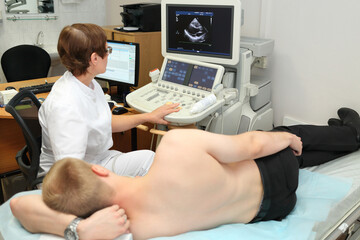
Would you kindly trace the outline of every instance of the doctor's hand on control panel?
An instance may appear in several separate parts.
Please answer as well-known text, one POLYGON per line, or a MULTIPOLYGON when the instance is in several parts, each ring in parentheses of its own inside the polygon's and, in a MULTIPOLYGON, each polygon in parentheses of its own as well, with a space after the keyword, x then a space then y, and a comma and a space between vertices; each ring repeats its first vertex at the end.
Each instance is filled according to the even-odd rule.
POLYGON ((164 119, 165 116, 172 113, 180 111, 179 103, 171 103, 169 102, 157 108, 151 112, 131 115, 112 115, 112 131, 115 132, 120 132, 128 130, 146 122, 148 122, 156 124, 162 124, 166 125, 170 123, 164 119))
POLYGON ((149 122, 160 124, 169 124, 169 122, 164 119, 165 116, 171 113, 180 111, 181 109, 181 107, 179 107, 179 103, 175 103, 169 102, 164 105, 160 107, 159 107, 150 113, 149 114, 149 122))

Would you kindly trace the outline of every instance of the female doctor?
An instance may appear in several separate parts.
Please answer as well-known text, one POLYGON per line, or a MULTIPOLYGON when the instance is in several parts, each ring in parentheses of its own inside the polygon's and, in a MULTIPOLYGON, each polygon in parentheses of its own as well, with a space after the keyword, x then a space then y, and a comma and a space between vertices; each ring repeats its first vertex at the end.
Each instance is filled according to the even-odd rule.
MULTIPOLYGON (((95 76, 106 71, 107 59, 112 49, 107 46, 105 33, 101 27, 93 24, 74 24, 64 28, 60 34, 58 42, 58 51, 62 63, 68 70, 54 85, 49 95, 39 110, 39 120, 42 127, 42 152, 40 158, 40 174, 46 174, 54 162, 66 157, 71 157, 81 159, 93 164, 99 164, 120 175, 137 176, 142 176, 146 174, 152 164, 154 153, 149 150, 136 151, 128 153, 122 153, 117 151, 109 150, 113 143, 112 138, 112 132, 119 132, 128 130, 146 122, 165 124, 164 116, 173 112, 179 111, 178 104, 164 105, 150 113, 124 116, 120 115, 112 115, 100 85, 94 80, 95 76)), ((70 225, 75 216, 59 213, 48 208, 43 202, 40 195, 30 195, 13 199, 10 204, 14 216, 18 218, 25 228, 32 232, 50 232, 54 234, 63 236, 65 228, 70 225)), ((81 239, 112 238, 127 231, 129 227, 124 210, 115 205, 95 213, 93 216, 79 222, 76 231, 81 239)))
POLYGON ((107 46, 105 33, 101 27, 93 24, 76 24, 65 27, 60 34, 58 44, 58 51, 62 63, 68 70, 55 84, 39 111, 39 119, 42 129, 42 152, 40 158, 40 169, 46 174, 55 161, 68 157, 82 159, 90 163, 102 165, 120 175, 141 176, 145 175, 151 165, 154 153, 149 150, 144 150, 125 153, 108 150, 113 144, 112 133, 125 131, 145 122, 165 124, 164 116, 177 111, 178 104, 165 105, 149 113, 125 116, 112 115, 101 87, 94 79, 95 76, 105 72, 108 58, 111 53, 112 49, 107 46))

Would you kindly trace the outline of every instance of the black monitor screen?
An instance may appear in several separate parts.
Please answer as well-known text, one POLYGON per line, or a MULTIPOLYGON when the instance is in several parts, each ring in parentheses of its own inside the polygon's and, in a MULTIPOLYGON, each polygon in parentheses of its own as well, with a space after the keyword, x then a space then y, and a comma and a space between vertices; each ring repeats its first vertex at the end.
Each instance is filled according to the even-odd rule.
POLYGON ((233 6, 195 6, 173 5, 167 5, 167 52, 172 53, 191 54, 232 59, 233 31, 233 20, 234 10, 233 6))
POLYGON ((97 79, 105 80, 109 81, 110 85, 117 85, 136 86, 138 85, 139 63, 139 44, 137 43, 121 42, 108 40, 107 42, 108 46, 112 47, 112 53, 108 57, 108 61, 105 73, 96 76, 97 79))

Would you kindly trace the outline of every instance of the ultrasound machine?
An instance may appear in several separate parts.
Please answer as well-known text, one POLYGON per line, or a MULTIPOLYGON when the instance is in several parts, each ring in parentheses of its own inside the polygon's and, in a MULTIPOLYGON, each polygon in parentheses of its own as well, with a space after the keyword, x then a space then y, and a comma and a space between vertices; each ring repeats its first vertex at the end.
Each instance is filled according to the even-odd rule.
POLYGON ((265 58, 271 54, 275 41, 267 39, 241 38, 240 34, 242 19, 241 1, 227 0, 222 1, 188 0, 183 1, 173 0, 163 0, 161 4, 162 24, 162 53, 164 57, 164 61, 159 73, 152 76, 152 82, 127 95, 126 100, 128 105, 140 112, 150 112, 163 104, 170 102, 180 103, 181 110, 164 117, 170 124, 179 126, 191 124, 195 124, 198 128, 217 133, 236 134, 254 129, 268 130, 272 128, 273 120, 273 112, 270 99, 271 93, 271 82, 266 79, 252 77, 251 71, 253 66, 266 67, 256 62, 265 62, 265 58))

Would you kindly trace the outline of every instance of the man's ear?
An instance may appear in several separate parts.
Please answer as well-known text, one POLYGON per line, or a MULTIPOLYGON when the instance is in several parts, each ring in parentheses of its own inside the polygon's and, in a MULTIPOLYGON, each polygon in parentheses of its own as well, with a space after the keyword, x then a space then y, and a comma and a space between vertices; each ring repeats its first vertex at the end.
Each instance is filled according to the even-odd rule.
POLYGON ((92 167, 91 168, 94 173, 99 176, 104 177, 108 176, 110 171, 107 169, 99 165, 92 165, 92 167))

